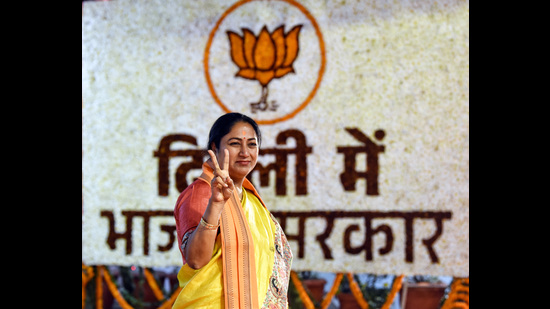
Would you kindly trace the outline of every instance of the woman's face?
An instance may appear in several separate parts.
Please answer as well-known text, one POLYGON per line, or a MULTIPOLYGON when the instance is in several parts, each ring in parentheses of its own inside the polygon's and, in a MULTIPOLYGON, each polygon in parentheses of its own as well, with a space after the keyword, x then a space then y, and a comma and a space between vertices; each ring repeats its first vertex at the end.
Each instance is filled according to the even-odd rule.
POLYGON ((215 150, 220 165, 223 169, 224 156, 224 149, 228 149, 229 153, 229 175, 235 182, 244 179, 254 168, 257 162, 259 151, 258 139, 252 126, 245 122, 236 122, 228 134, 222 137, 220 144, 220 149, 215 150))

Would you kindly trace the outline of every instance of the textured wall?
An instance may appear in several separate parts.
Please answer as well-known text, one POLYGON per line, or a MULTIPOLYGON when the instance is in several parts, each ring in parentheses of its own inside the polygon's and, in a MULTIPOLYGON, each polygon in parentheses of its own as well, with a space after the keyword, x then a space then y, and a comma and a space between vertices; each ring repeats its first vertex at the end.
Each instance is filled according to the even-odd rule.
POLYGON ((469 1, 249 1, 121 1, 84 3, 82 20, 83 154, 83 195, 82 254, 84 263, 152 266, 181 265, 180 253, 173 241, 174 229, 173 208, 180 190, 200 174, 198 152, 206 146, 209 127, 225 111, 245 112, 261 123, 264 152, 258 161, 265 167, 274 162, 267 183, 260 184, 260 172, 251 176, 271 211, 284 221, 294 254, 293 270, 344 271, 469 276, 469 1), (243 38, 245 66, 231 50, 228 30, 243 38), (301 26, 295 40, 289 34, 295 26, 301 26), (299 49, 291 60, 293 45, 299 49), (276 136, 287 137, 278 145, 276 136))

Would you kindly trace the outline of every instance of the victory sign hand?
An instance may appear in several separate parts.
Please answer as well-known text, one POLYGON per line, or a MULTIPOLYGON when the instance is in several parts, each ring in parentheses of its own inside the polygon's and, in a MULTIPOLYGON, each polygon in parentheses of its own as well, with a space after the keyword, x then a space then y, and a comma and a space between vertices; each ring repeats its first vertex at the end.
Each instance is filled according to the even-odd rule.
POLYGON ((232 180, 229 176, 229 152, 226 148, 224 150, 225 157, 224 155, 223 169, 221 169, 218 163, 216 156, 212 150, 207 150, 212 160, 209 163, 212 168, 214 173, 214 177, 211 182, 211 187, 212 191, 211 202, 218 203, 225 203, 231 196, 235 188, 232 180))

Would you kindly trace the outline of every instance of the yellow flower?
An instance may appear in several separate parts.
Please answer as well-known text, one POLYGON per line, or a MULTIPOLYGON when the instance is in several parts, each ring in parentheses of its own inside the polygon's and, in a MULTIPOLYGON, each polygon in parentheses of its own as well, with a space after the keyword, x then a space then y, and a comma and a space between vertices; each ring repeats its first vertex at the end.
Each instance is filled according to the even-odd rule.
POLYGON ((298 36, 301 29, 302 25, 297 25, 284 35, 284 25, 280 26, 270 34, 265 24, 258 36, 254 36, 253 32, 246 28, 242 28, 243 34, 242 38, 236 33, 231 31, 227 31, 230 44, 232 61, 240 68, 236 75, 247 79, 258 80, 264 89, 273 78, 279 78, 291 72, 294 72, 292 65, 298 54, 299 49, 298 36))

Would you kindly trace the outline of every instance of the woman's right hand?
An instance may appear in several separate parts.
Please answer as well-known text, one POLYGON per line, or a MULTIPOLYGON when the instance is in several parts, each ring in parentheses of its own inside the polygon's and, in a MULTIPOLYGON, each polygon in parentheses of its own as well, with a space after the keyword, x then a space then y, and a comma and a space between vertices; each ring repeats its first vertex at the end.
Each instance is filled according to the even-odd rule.
MULTIPOLYGON (((208 205, 202 217, 207 224, 215 225, 219 225, 220 216, 226 201, 231 197, 235 188, 233 181, 229 176, 229 154, 227 149, 225 149, 225 156, 222 170, 220 167, 214 151, 207 150, 211 158, 207 162, 214 171, 214 176, 211 182, 211 188, 212 194, 208 205)), ((190 236, 184 249, 184 256, 188 265, 193 269, 199 269, 208 263, 211 259, 218 229, 210 229, 197 222, 197 227, 190 236)))
POLYGON ((212 192, 211 201, 213 203, 225 203, 231 196, 235 188, 232 180, 229 174, 229 151, 226 149, 224 149, 225 157, 224 155, 223 169, 220 168, 218 161, 215 154, 212 150, 207 150, 211 158, 211 162, 208 162, 212 168, 214 173, 214 176, 211 182, 211 188, 212 192))

